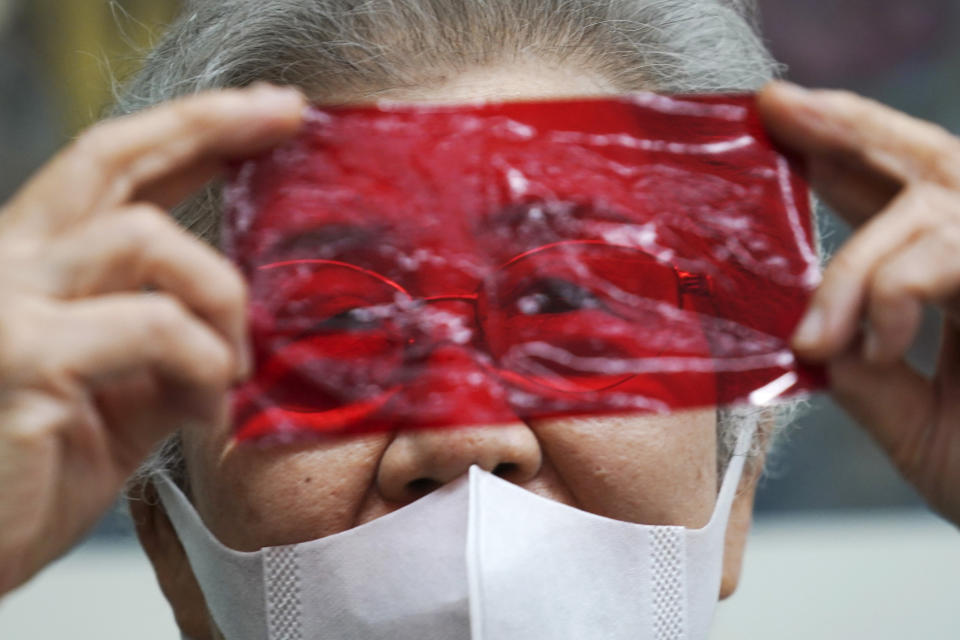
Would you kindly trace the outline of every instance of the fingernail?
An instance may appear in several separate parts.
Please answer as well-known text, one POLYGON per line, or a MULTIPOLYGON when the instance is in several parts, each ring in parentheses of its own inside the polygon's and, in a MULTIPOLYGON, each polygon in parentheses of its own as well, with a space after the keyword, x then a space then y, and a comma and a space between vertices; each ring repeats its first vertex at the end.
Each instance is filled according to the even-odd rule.
POLYGON ((776 89, 784 95, 791 99, 802 100, 807 99, 811 93, 808 89, 788 81, 782 80, 775 83, 776 89))
POLYGON ((257 92, 261 91, 265 89, 272 89, 276 86, 268 82, 262 80, 258 80, 248 85, 248 89, 253 92, 257 92))
POLYGON ((268 109, 284 110, 293 108, 302 109, 305 101, 303 94, 296 87, 286 86, 282 87, 265 83, 258 83, 251 86, 251 96, 259 105, 268 109))
POLYGON ((820 340, 824 326, 824 318, 823 313, 818 307, 814 307, 809 310, 800 324, 794 335, 793 342, 794 346, 803 349, 815 346, 820 340))

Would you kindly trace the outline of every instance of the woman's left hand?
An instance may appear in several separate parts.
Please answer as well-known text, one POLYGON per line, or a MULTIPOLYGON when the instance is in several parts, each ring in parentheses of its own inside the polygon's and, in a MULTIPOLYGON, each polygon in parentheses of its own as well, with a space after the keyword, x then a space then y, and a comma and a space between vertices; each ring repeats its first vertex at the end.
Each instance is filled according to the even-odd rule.
POLYGON ((802 358, 827 364, 834 398, 873 435, 902 473, 938 512, 960 525, 960 140, 941 128, 846 92, 805 90, 785 83, 772 83, 761 92, 758 102, 768 128, 777 141, 805 158, 815 191, 856 230, 854 235, 833 257, 792 344, 802 358), (932 377, 923 376, 903 360, 920 326, 924 305, 937 305, 944 313, 938 366, 932 377))

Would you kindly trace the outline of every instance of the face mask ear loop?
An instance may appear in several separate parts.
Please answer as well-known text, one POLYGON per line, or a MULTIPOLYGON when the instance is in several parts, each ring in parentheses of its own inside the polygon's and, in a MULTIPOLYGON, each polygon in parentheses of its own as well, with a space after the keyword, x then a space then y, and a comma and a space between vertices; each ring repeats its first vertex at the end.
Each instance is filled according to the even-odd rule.
POLYGON ((198 514, 180 488, 173 481, 165 471, 152 474, 151 479, 159 495, 164 509, 184 547, 196 547, 198 551, 209 552, 230 552, 209 531, 198 514))
POLYGON ((757 427, 757 421, 752 419, 741 430, 722 482, 710 521, 702 529, 685 529, 685 559, 688 583, 685 588, 687 598, 685 627, 689 638, 707 638, 720 591, 722 580, 727 525, 737 493, 745 464, 757 427))
POLYGON ((705 532, 722 520, 724 529, 738 491, 744 467, 752 446, 753 439, 758 427, 757 419, 750 418, 748 424, 744 425, 740 432, 723 478, 713 513, 708 524, 696 532, 705 532))
POLYGON ((250 640, 268 638, 267 620, 263 614, 251 616, 243 628, 236 628, 237 622, 230 617, 227 612, 242 610, 262 613, 265 603, 263 556, 262 552, 239 552, 225 547, 209 530, 182 491, 165 472, 156 472, 151 477, 165 510, 187 555, 191 567, 202 589, 211 613, 218 627, 229 639, 250 640), (235 585, 245 585, 243 590, 234 589, 235 585))

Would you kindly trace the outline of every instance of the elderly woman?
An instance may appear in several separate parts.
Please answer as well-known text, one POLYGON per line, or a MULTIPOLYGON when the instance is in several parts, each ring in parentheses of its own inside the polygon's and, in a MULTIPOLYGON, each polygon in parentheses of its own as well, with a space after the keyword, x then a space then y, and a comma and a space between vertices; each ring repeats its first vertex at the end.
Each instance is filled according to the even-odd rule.
MULTIPOLYGON (((859 230, 832 261, 792 344, 801 357, 828 365, 833 394, 875 437, 908 480, 947 518, 960 523, 960 141, 941 130, 852 95, 768 83, 777 70, 754 31, 747 3, 730 0, 256 0, 220 0, 195 4, 176 22, 121 100, 122 117, 97 125, 44 167, 4 208, 0 228, 0 594, 21 585, 80 538, 159 442, 149 469, 165 468, 185 491, 209 532, 225 547, 242 553, 323 538, 369 523, 461 477, 475 464, 537 495, 618 521, 699 528, 710 522, 731 444, 747 420, 762 425, 725 530, 721 599, 735 590, 762 454, 777 415, 704 410, 669 415, 540 419, 504 425, 366 434, 271 449, 237 446, 226 411, 226 391, 252 373, 245 323, 246 291, 241 275, 213 247, 176 224, 168 212, 214 178, 228 161, 267 150, 298 132, 307 100, 331 104, 393 99, 407 101, 556 98, 648 91, 701 93, 757 90, 767 127, 782 144, 806 158, 816 191, 859 230), (912 370, 903 359, 927 303, 945 310, 940 365, 931 380, 912 370)), ((172 520, 157 499, 131 501, 137 530, 185 637, 222 638, 172 520)), ((177 211, 188 228, 208 240, 219 222, 216 198, 202 194, 177 211)))

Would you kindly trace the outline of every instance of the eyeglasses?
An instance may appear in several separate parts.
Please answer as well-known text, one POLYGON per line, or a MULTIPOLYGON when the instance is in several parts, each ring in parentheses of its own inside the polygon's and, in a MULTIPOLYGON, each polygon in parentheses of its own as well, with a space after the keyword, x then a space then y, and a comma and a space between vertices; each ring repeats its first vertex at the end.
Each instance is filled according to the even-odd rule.
MULTIPOLYGON (((305 415, 340 410, 371 414, 384 408, 395 394, 427 369, 453 365, 430 361, 439 348, 451 346, 469 353, 478 369, 513 393, 508 397, 526 412, 556 411, 560 405, 598 402, 598 395, 610 393, 651 395, 651 379, 638 379, 639 374, 656 372, 669 359, 711 356, 697 310, 709 296, 709 278, 685 273, 639 249, 593 241, 564 241, 534 249, 490 270, 472 293, 415 297, 400 284, 376 272, 346 262, 305 259, 263 264, 252 277, 252 326, 258 353, 258 386, 269 393, 274 404, 305 415)), ((247 417, 257 410, 248 406, 247 417)))

